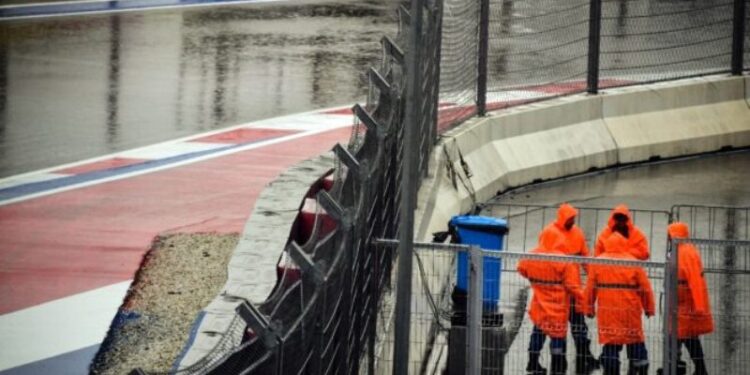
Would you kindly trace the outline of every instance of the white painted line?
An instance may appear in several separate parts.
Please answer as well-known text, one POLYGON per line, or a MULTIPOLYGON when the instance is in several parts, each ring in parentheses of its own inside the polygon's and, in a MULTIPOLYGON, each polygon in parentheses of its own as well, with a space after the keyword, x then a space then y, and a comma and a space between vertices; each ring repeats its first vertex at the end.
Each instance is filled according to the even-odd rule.
POLYGON ((125 173, 110 177, 71 185, 55 189, 48 190, 3 201, 0 201, 0 206, 6 205, 71 190, 100 184, 132 177, 157 172, 163 170, 174 168, 240 152, 264 147, 293 140, 310 136, 343 127, 351 126, 351 121, 348 121, 347 125, 341 125, 333 127, 329 126, 321 130, 316 130, 294 134, 265 141, 250 144, 240 147, 236 147, 202 156, 188 159, 182 161, 148 169, 125 173))
POLYGON ((167 158, 195 152, 207 151, 224 147, 231 146, 231 144, 192 142, 180 142, 178 143, 164 144, 145 147, 121 153, 118 157, 126 158, 151 160, 167 158))
MULTIPOLYGON (((285 0, 241 0, 216 3, 177 4, 156 6, 101 10, 77 11, 61 13, 35 14, 31 15, 13 16, 0 18, 0 22, 7 20, 21 20, 70 16, 76 16, 95 15, 134 12, 144 12, 154 10, 160 10, 180 8, 202 8, 209 7, 238 5, 249 4, 257 4, 287 1, 285 0)), ((48 4, 45 6, 53 6, 58 4, 48 4)), ((60 5, 65 4, 61 0, 60 5)))
POLYGON ((0 189, 3 189, 25 184, 45 181, 52 180, 57 178, 69 176, 68 174, 52 173, 34 173, 36 174, 14 176, 12 177, 0 180, 0 189))
POLYGON ((353 124, 353 115, 337 115, 312 113, 271 119, 259 121, 253 124, 250 128, 263 128, 279 130, 294 130, 305 131, 322 130, 353 124))
MULTIPOLYGON (((70 168, 119 157, 125 152, 134 151, 159 145, 166 145, 198 139, 239 129, 246 128, 262 128, 265 126, 259 125, 264 121, 276 120, 273 118, 254 122, 240 124, 202 133, 187 136, 163 142, 128 150, 120 151, 96 157, 28 172, 7 177, 0 179, 0 184, 7 180, 21 178, 40 173, 50 173, 58 170, 70 168)), ((352 107, 350 106, 339 106, 280 117, 275 119, 285 119, 292 122, 298 116, 302 116, 343 109, 352 107)), ((326 116, 331 116, 332 119, 336 119, 347 118, 351 123, 352 115, 321 115, 326 116)))
POLYGON ((520 100, 533 99, 545 97, 549 96, 551 94, 545 92, 528 90, 509 90, 511 91, 495 92, 487 92, 487 102, 494 102, 513 101, 520 100))
POLYGON ((0 316, 0 371, 88 347, 102 342, 122 302, 131 283, 131 279, 123 282, 56 300, 0 316))

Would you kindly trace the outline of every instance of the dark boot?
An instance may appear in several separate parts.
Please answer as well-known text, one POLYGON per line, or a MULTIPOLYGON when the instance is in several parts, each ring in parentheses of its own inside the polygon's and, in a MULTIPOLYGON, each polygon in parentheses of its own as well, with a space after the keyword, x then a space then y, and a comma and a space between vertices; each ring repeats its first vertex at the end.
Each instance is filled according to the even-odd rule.
MULTIPOLYGON (((687 373, 687 365, 685 361, 679 360, 677 366, 677 375, 686 375, 687 373)), ((663 369, 662 368, 658 368, 656 373, 658 374, 656 375, 663 375, 664 373, 663 369)))
POLYGON ((526 370, 527 374, 532 375, 546 375, 548 370, 540 365, 539 361, 540 353, 529 353, 529 361, 527 365, 526 370))
POLYGON ((629 367, 627 375, 647 375, 649 366, 648 364, 640 366, 633 366, 632 363, 629 367))
POLYGON ((567 370, 567 360, 565 355, 561 355, 552 355, 551 362, 551 375, 562 375, 566 374, 567 370))
POLYGON ((707 369, 705 363, 703 359, 694 359, 693 361, 695 366, 695 370, 694 375, 706 375, 708 374, 707 369))
POLYGON ((611 360, 602 360, 602 364, 603 372, 604 375, 620 375, 620 366, 619 361, 611 360))
POLYGON ((576 374, 583 375, 587 375, 592 373, 592 372, 600 367, 600 363, 598 359, 591 353, 589 343, 583 344, 583 343, 575 348, 577 352, 575 368, 576 374))

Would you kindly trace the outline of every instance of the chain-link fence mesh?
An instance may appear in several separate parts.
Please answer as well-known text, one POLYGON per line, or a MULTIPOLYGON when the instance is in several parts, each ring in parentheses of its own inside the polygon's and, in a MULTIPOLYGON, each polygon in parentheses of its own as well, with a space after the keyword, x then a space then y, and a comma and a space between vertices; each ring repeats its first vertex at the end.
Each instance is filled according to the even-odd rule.
POLYGON ((444 0, 444 16, 442 28, 442 54, 439 65, 440 71, 440 116, 437 129, 444 129, 476 114, 477 84, 477 75, 479 32, 480 1, 450 0, 444 0))
MULTIPOLYGON (((285 267, 271 296, 257 307, 243 302, 237 311, 248 328, 233 323, 215 350, 199 362, 177 372, 182 373, 306 373, 323 374, 367 372, 390 368, 392 300, 384 297, 391 286, 395 249, 375 249, 374 238, 398 238, 403 179, 417 178, 412 194, 416 194, 438 134, 475 114, 484 105, 490 110, 578 92, 593 92, 602 87, 626 85, 729 71, 735 61, 748 60, 748 41, 743 50, 737 40, 750 38, 737 27, 736 10, 748 1, 718 0, 688 3, 641 0, 577 0, 573 2, 517 0, 484 0, 489 2, 458 0, 419 0, 422 17, 413 19, 404 5, 399 10, 399 33, 394 39, 383 38, 383 64, 368 72, 370 87, 367 104, 353 107, 356 123, 348 146, 334 148, 337 155, 333 190, 318 195, 318 212, 313 236, 304 244, 289 243, 284 256, 297 267, 285 267), (406 54, 418 53, 414 68, 419 76, 413 98, 407 98, 406 54), (416 176, 404 176, 405 154, 416 153, 416 176), (404 127, 415 126, 417 134, 415 144, 404 144, 404 127), (416 107, 414 124, 407 124, 407 112, 416 107), (407 37, 411 29, 422 30, 416 39, 407 37), (320 221, 334 219, 335 230, 320 221), (487 75, 479 74, 485 60, 487 75), (487 57, 481 54, 487 41, 487 57), (489 31, 485 41, 482 30, 489 31)), ((452 254, 431 264, 418 257, 415 275, 424 279, 412 287, 428 290, 414 312, 422 315, 412 327, 413 372, 440 368, 447 356, 447 312, 455 298, 446 298, 455 261, 452 254)), ((508 217, 514 229, 504 246, 526 250, 536 242, 537 231, 553 217, 550 207, 517 207, 502 214, 498 205, 490 208, 492 215, 508 217)), ((645 231, 652 250, 652 259, 662 259, 666 251, 664 227, 670 215, 663 212, 633 210, 633 221, 645 231)), ((514 262, 529 255, 510 256, 503 263, 504 279, 499 305, 502 310, 525 302, 523 282, 513 271, 514 262)), ((523 349, 512 349, 512 337, 530 337, 529 326, 522 323, 522 315, 515 311, 503 316, 517 320, 514 334, 493 331, 487 352, 516 350, 523 359, 523 349), (502 339, 504 346, 492 341, 502 339)), ((592 244, 609 209, 585 209, 579 219, 592 244)), ((497 361, 492 366, 517 366, 497 361)), ((646 331, 657 334, 649 324, 646 331)), ((649 278, 658 278, 650 269, 649 278)))
MULTIPOLYGON (((457 258, 469 256, 469 248, 464 245, 421 244, 415 244, 414 293, 412 297, 412 340, 410 344, 419 360, 410 361, 410 370, 414 373, 434 373, 435 369, 447 368, 448 373, 462 373, 466 370, 469 353, 473 350, 481 350, 481 374, 511 374, 526 373, 530 352, 537 353, 540 336, 528 314, 533 293, 530 285, 536 285, 543 289, 576 289, 585 292, 588 283, 584 275, 579 284, 565 284, 552 280, 540 281, 532 275, 519 273, 518 267, 521 262, 542 264, 550 268, 573 264, 576 268, 585 263, 590 267, 599 267, 603 271, 640 269, 648 279, 648 289, 645 285, 633 290, 626 285, 615 288, 603 283, 592 284, 591 288, 599 293, 644 294, 650 287, 655 315, 647 319, 643 311, 631 311, 626 308, 607 305, 601 301, 595 304, 596 314, 635 315, 642 318, 640 324, 645 338, 644 342, 650 363, 660 364, 662 360, 664 302, 663 304, 665 262, 647 262, 597 258, 583 258, 515 251, 483 252, 483 262, 493 262, 499 270, 499 277, 493 281, 497 293, 482 293, 481 348, 472 348, 467 341, 467 306, 473 297, 472 292, 463 295, 456 288, 457 266, 468 266, 468 262, 460 262, 457 258)), ((595 358, 600 357, 602 346, 599 342, 600 328, 595 317, 584 321, 589 329, 584 334, 578 325, 575 337, 571 326, 566 323, 566 342, 565 361, 572 372, 577 359, 576 346, 572 343, 585 336, 595 358)), ((548 336, 537 363, 548 369, 552 369, 548 336)), ((569 308, 569 301, 553 299, 547 302, 547 309, 564 311, 569 308)), ((624 350, 622 356, 623 369, 627 367, 624 350)), ((487 276, 485 275, 484 288, 488 288, 487 276)))
POLYGON ((750 208, 746 207, 724 207, 691 205, 677 205, 672 208, 672 215, 675 221, 683 221, 689 225, 690 232, 692 237, 706 239, 725 239, 750 240, 750 208))
MULTIPOLYGON (((545 226, 553 224, 557 219, 559 206, 513 204, 493 202, 489 202, 480 205, 482 215, 505 218, 512 229, 503 239, 503 248, 530 250, 537 244, 540 233, 545 226)), ((667 246, 666 228, 670 221, 670 212, 655 210, 631 209, 630 213, 634 224, 644 235, 648 244, 651 260, 664 260, 667 246)), ((576 217, 576 225, 583 231, 590 255, 594 255, 598 236, 608 225, 608 221, 612 213, 612 208, 576 206, 578 213, 576 217)))
POLYGON ((553 0, 535 1, 498 0, 490 3, 489 49, 488 56, 488 109, 497 109, 545 97, 584 91, 587 68, 589 21, 589 0, 579 0, 562 2, 553 0))
MULTIPOLYGON (((700 341, 704 360, 709 374, 736 374, 745 373, 750 365, 750 271, 750 241, 707 240, 699 239, 687 239, 679 242, 694 245, 699 254, 703 269, 702 277, 707 284, 710 310, 712 314, 713 332, 695 338, 700 341)), ((683 339, 681 345, 681 359, 687 366, 687 373, 695 373, 696 363, 691 357, 690 349, 691 341, 683 339)), ((678 287, 684 293, 690 293, 688 281, 681 279, 678 287)), ((680 277, 684 277, 681 272, 680 277)))
POLYGON ((281 273, 272 294, 258 306, 245 301, 236 310, 242 322, 240 332, 226 332, 227 342, 200 361, 176 372, 188 374, 239 374, 252 373, 275 374, 349 374, 364 371, 372 373, 377 366, 388 366, 385 344, 390 333, 387 328, 391 319, 387 314, 391 301, 382 297, 392 286, 391 275, 395 257, 392 249, 376 250, 372 242, 376 238, 397 238, 399 230, 402 195, 400 188, 404 179, 404 155, 414 153, 417 189, 436 138, 437 104, 442 2, 424 4, 419 50, 418 70, 422 75, 417 97, 417 123, 405 124, 405 44, 412 20, 406 8, 401 7, 399 35, 395 39, 383 38, 384 57, 381 65, 369 72, 370 92, 366 105, 353 107, 356 123, 348 146, 333 147, 336 158, 333 187, 329 191, 317 193, 315 220, 311 235, 301 245, 291 239, 282 257, 281 273), (405 126, 415 126, 418 140, 417 147, 403 144, 405 126))

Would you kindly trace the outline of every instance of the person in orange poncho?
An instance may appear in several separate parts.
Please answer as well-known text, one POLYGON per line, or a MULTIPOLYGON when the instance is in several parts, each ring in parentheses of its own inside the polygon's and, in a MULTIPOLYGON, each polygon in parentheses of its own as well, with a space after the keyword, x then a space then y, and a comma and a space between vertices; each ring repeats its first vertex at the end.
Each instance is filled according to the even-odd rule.
MULTIPOLYGON (((679 243, 678 248, 678 337, 680 345, 687 348, 695 367, 694 375, 707 375, 707 369, 705 364, 703 351, 699 336, 713 332, 714 328, 710 305, 707 285, 703 275, 703 267, 700 255, 694 245, 690 243, 679 243)), ((669 239, 683 239, 689 237, 688 225, 681 222, 676 222, 669 225, 667 230, 669 239)), ((677 373, 686 372, 685 362, 679 361, 677 373)))
MULTIPOLYGON (((589 257, 589 251, 583 230, 576 223, 576 218, 578 214, 578 210, 568 203, 564 203, 559 206, 556 220, 548 224, 542 231, 540 235, 540 239, 548 232, 559 232, 565 239, 565 254, 573 256, 589 257)), ((588 336, 588 328, 585 321, 584 315, 577 311, 576 306, 575 299, 571 298, 570 304, 569 319, 571 331, 576 349, 576 374, 588 374, 599 367, 599 362, 592 354, 590 348, 590 340, 588 336)), ((587 268, 583 265, 584 270, 587 268)))
POLYGON ((647 238, 640 229, 634 225, 629 209, 626 205, 620 204, 613 209, 609 218, 607 227, 602 230, 597 239, 594 256, 598 256, 604 252, 604 244, 608 237, 617 232, 627 239, 628 245, 628 250, 636 259, 643 260, 649 259, 649 248, 647 238))
MULTIPOLYGON (((529 311, 529 315, 534 325, 529 347, 529 360, 526 371, 531 375, 546 374, 546 370, 538 361, 547 335, 551 338, 550 348, 551 356, 551 374, 565 374, 567 370, 567 361, 565 357, 566 347, 566 339, 570 297, 574 296, 578 301, 578 306, 582 306, 583 300, 579 270, 576 266, 570 263, 525 259, 520 261, 517 268, 519 273, 530 281, 533 291, 533 295, 529 311)), ((539 246, 531 253, 538 254, 565 255, 565 239, 559 232, 549 231, 541 236, 539 246)))
MULTIPOLYGON (((642 325, 641 315, 645 312, 648 317, 655 315, 655 308, 653 290, 643 268, 636 266, 589 264, 589 271, 585 294, 585 311, 590 317, 596 313, 599 331, 599 342, 604 345, 600 359, 605 375, 619 374, 620 365, 619 354, 623 346, 627 346, 627 354, 630 364, 629 374, 640 375, 647 374, 649 365, 648 357, 642 325)), ((604 251, 596 258, 628 260, 637 260, 629 247, 629 241, 619 233, 613 233, 604 241, 604 251)))

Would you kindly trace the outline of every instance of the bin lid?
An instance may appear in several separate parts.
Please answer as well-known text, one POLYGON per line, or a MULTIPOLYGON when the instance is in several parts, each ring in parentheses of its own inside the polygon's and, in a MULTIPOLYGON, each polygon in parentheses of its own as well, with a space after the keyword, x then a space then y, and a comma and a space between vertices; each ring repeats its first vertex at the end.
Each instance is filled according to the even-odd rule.
POLYGON ((461 228, 470 229, 497 234, 506 234, 508 230, 508 225, 506 220, 498 218, 492 217, 472 215, 458 215, 451 218, 449 225, 461 228))

